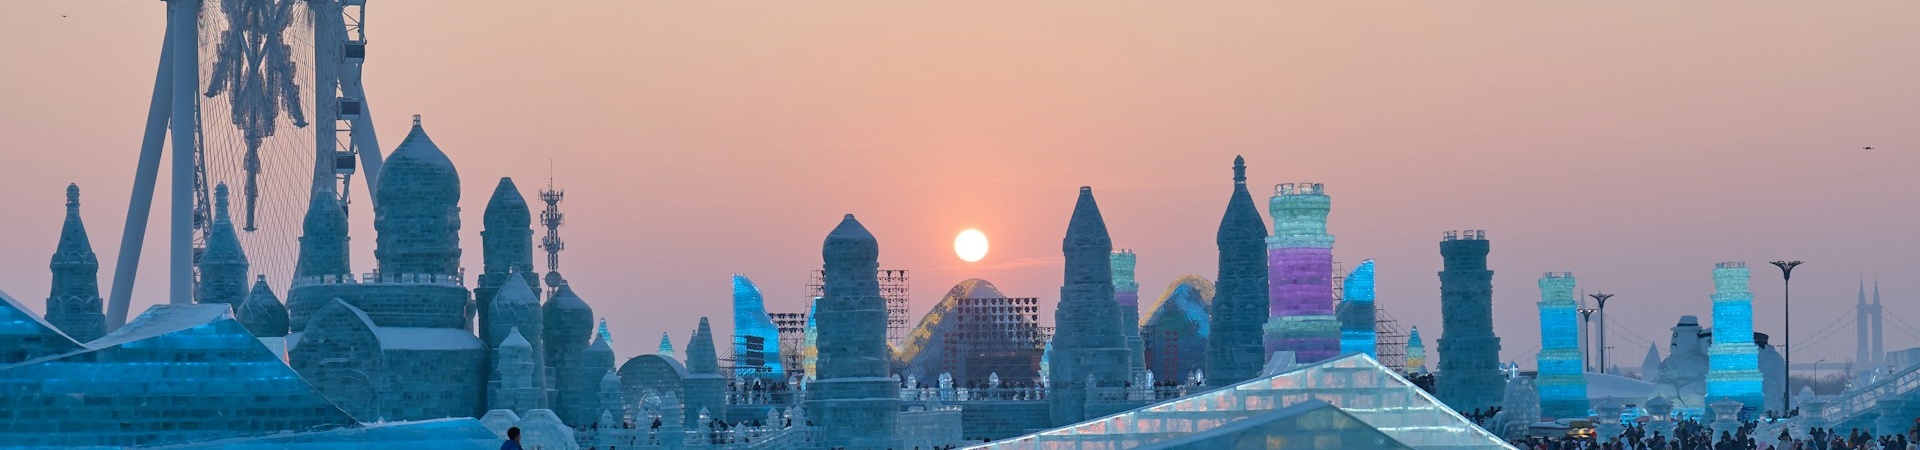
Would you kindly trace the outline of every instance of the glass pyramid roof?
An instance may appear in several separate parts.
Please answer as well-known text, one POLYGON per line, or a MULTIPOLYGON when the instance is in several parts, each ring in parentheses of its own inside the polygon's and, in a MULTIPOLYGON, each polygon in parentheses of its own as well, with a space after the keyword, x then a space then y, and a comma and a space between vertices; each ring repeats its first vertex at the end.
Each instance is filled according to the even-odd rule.
POLYGON ((1512 449, 1499 438, 1475 425, 1411 383, 1364 354, 1352 354, 1194 395, 1056 429, 977 446, 982 449, 1125 449, 1193 439, 1190 435, 1219 434, 1240 426, 1240 421, 1315 400, 1333 405, 1359 421, 1406 446, 1421 449, 1512 449))

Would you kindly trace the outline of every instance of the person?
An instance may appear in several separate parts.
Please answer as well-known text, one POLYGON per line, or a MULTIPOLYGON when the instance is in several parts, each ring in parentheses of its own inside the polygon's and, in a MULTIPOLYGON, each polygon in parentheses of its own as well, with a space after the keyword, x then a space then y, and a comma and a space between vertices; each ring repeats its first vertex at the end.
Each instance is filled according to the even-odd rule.
POLYGON ((517 427, 510 427, 507 431, 507 439, 500 448, 500 450, 523 450, 520 444, 520 438, 521 430, 517 427))

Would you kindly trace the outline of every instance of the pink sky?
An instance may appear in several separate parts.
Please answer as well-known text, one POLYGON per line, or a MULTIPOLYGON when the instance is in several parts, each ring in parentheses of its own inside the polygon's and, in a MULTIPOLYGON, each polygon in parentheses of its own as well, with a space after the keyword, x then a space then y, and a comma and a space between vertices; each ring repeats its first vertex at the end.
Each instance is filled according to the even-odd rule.
MULTIPOLYGON (((1795 361, 1851 359, 1852 331, 1811 343, 1813 333, 1851 307, 1857 278, 1879 276, 1889 305, 1888 348, 1920 345, 1894 315, 1920 325, 1911 260, 1920 250, 1911 173, 1920 161, 1920 33, 1914 33, 1920 3, 1898 0, 1843 2, 1374 2, 686 1, 550 3, 409 0, 373 3, 366 82, 388 152, 416 112, 460 169, 464 184, 466 268, 479 271, 479 214, 497 177, 512 176, 532 195, 552 166, 568 195, 565 272, 599 315, 610 318, 621 355, 650 352, 664 330, 681 346, 699 316, 711 316, 720 336, 730 329, 728 274, 745 273, 761 285, 773 310, 799 310, 806 271, 819 265, 819 244, 843 213, 855 213, 882 242, 882 266, 914 270, 914 320, 954 283, 972 276, 991 280, 1009 295, 1042 297, 1049 320, 1061 277, 1059 245, 1078 185, 1093 185, 1117 245, 1138 251, 1143 297, 1150 299, 1178 274, 1215 275, 1214 232, 1226 204, 1233 155, 1246 154, 1258 202, 1279 182, 1327 182, 1339 261, 1379 260, 1379 306, 1439 338, 1437 241, 1444 229, 1485 228, 1493 242, 1496 319, 1506 358, 1530 367, 1538 345, 1535 279, 1544 271, 1574 271, 1582 289, 1614 292, 1616 362, 1633 367, 1681 313, 1708 317, 1712 263, 1740 259, 1755 265, 1756 330, 1775 334, 1781 322, 1778 274, 1764 261, 1801 258, 1795 328, 1806 345, 1795 361), (970 226, 987 232, 994 250, 982 263, 964 264, 950 251, 953 235, 970 226)), ((2 165, 0 289, 42 307, 66 182, 79 182, 106 288, 119 236, 164 21, 162 2, 20 2, 0 17, 2 165)), ((152 232, 133 311, 162 300, 164 227, 152 232)), ((355 215, 356 271, 373 268, 371 214, 355 215)))

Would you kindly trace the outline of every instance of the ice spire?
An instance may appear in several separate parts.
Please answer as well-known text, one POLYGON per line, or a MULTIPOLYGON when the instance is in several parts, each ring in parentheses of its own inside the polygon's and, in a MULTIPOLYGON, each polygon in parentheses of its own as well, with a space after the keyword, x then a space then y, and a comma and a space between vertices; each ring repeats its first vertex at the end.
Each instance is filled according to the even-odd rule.
POLYGON ((900 447, 894 434, 899 406, 897 381, 887 379, 891 365, 886 333, 887 312, 884 298, 880 296, 877 273, 879 249, 877 239, 850 213, 825 238, 821 252, 825 282, 822 297, 814 303, 816 363, 816 380, 812 383, 804 406, 811 415, 818 414, 815 444, 822 447, 877 448, 900 447))
POLYGON ((717 354, 709 321, 707 317, 701 317, 698 326, 690 338, 687 349, 687 358, 686 365, 689 371, 698 374, 719 374, 717 354))
POLYGON ((46 302, 45 320, 76 341, 84 343, 101 337, 104 333, 104 316, 98 284, 98 259, 92 248, 79 211, 79 187, 70 183, 66 190, 66 214, 57 246, 50 263, 52 274, 52 286, 46 302))
POLYGON ((1089 418, 1085 408, 1088 388, 1124 386, 1128 382, 1129 352, 1122 327, 1122 315, 1115 299, 1111 262, 1112 241, 1090 187, 1081 187, 1063 241, 1065 272, 1059 305, 1055 313, 1056 332, 1049 376, 1051 415, 1054 427, 1076 423, 1089 418))
MULTIPOLYGON (((531 215, 526 201, 510 178, 501 177, 483 213, 483 228, 481 232, 483 259, 483 273, 479 275, 479 285, 473 289, 474 298, 483 303, 493 299, 510 274, 524 278, 522 285, 532 292, 537 303, 539 294, 538 279, 532 263, 532 242, 531 215)), ((482 339, 490 343, 499 341, 500 337, 486 335, 497 328, 489 325, 491 319, 488 309, 483 304, 478 313, 482 339)))
POLYGON ((1661 359, 1657 345, 1649 342, 1649 348, 1647 354, 1642 363, 1640 375, 1640 380, 1651 382, 1658 379, 1658 375, 1661 359))
MULTIPOLYGON (((484 309, 481 336, 495 358, 502 357, 499 349, 509 340, 507 336, 517 332, 532 354, 526 358, 537 370, 530 372, 532 392, 542 393, 531 408, 543 408, 547 407, 546 387, 550 386, 546 373, 545 332, 544 311, 527 278, 511 273, 502 277, 503 283, 491 298, 484 298, 484 309)), ((497 378, 500 373, 490 372, 489 381, 503 381, 499 388, 518 388, 497 378)), ((491 396, 496 397, 502 395, 496 388, 491 396)), ((520 364, 510 360, 507 364, 520 364)), ((521 395, 516 392, 504 395, 521 395)), ((496 366, 502 363, 496 360, 496 366)))
POLYGON ((1426 357, 1426 349, 1417 326, 1411 327, 1406 347, 1406 370, 1410 372, 1423 373, 1426 371, 1424 364, 1426 357))
POLYGON ((208 233, 205 251, 199 262, 200 274, 197 297, 198 303, 221 303, 238 307, 247 297, 249 263, 234 228, 229 211, 229 193, 226 185, 222 183, 215 186, 214 221, 208 233))
POLYGON ((599 319, 598 325, 595 334, 595 339, 605 340, 610 346, 612 339, 610 332, 607 325, 606 319, 604 317, 599 319))
POLYGON ((1210 386, 1225 386, 1251 378, 1259 373, 1267 356, 1263 338, 1263 324, 1267 321, 1269 310, 1269 265, 1265 243, 1268 230, 1246 186, 1244 158, 1236 156, 1234 163, 1234 184, 1225 213, 1217 231, 1218 273, 1216 280, 1216 294, 1210 316, 1210 330, 1206 369, 1210 386))
POLYGON ((257 337, 285 337, 289 332, 289 324, 288 311, 278 297, 267 284, 265 275, 259 275, 245 301, 236 308, 235 316, 246 329, 257 337))
POLYGON ((674 356, 674 349, 670 337, 670 333, 663 332, 659 344, 657 354, 670 357, 674 356))
POLYGON ((302 235, 299 239, 299 249, 295 271, 295 278, 351 276, 348 227, 348 221, 344 209, 330 189, 323 187, 311 193, 309 206, 303 221, 302 235))

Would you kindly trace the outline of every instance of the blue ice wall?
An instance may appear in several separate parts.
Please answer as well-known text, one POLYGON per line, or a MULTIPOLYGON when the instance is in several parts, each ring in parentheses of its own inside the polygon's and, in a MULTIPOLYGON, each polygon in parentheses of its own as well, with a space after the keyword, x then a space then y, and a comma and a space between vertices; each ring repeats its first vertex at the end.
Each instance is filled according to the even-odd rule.
POLYGON ((1340 354, 1363 353, 1377 358, 1377 346, 1374 279, 1375 261, 1370 259, 1364 261, 1345 276, 1343 288, 1343 300, 1336 312, 1341 326, 1340 354))
POLYGON ((777 380, 784 380, 784 368, 781 362, 778 332, 765 308, 763 297, 753 282, 743 275, 735 274, 732 278, 734 339, 733 343, 737 375, 747 376, 758 374, 777 380))

